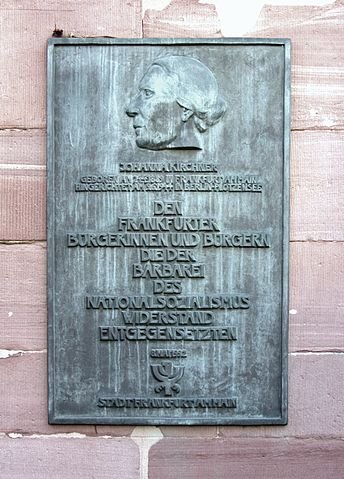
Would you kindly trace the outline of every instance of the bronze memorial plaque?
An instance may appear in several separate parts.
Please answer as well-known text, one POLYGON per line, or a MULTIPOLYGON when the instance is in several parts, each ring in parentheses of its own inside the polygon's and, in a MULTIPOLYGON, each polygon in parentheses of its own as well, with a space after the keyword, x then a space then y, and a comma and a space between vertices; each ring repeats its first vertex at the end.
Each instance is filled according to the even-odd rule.
POLYGON ((283 39, 177 39, 170 40, 78 39, 50 39, 48 49, 48 277, 49 328, 49 423, 54 424, 287 424, 288 210, 288 175, 290 87, 290 41, 283 39))

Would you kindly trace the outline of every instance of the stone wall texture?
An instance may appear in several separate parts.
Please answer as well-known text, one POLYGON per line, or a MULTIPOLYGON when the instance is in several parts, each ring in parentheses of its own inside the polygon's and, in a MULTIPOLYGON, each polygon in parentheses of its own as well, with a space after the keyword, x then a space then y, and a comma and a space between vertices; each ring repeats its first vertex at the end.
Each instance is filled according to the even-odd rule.
POLYGON ((344 207, 344 1, 304 0, 271 1, 265 4, 262 0, 97 0, 0 0, 0 355, 0 478, 18 478, 205 479, 290 479, 336 479, 344 477, 344 207), (63 29, 65 36, 156 37, 220 37, 224 36, 285 37, 292 39, 292 122, 291 197, 289 426, 284 427, 181 427, 51 426, 47 425, 46 314, 46 232, 45 193, 46 169, 45 146, 46 44, 55 27, 63 29))

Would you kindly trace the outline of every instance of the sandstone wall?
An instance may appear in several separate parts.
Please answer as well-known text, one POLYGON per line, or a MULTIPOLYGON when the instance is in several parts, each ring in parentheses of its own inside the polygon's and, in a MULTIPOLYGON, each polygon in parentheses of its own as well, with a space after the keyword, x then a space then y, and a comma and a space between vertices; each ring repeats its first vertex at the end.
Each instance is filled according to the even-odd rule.
POLYGON ((234 2, 227 0, 20 0, 0 0, 0 402, 0 478, 59 478, 166 479, 289 478, 336 479, 344 476, 344 313, 343 309, 344 259, 344 163, 344 0, 328 3, 321 0, 271 0, 269 5, 260 0, 234 2), (65 30, 63 35, 127 37, 217 37, 225 36, 287 37, 292 39, 292 113, 290 299, 289 424, 285 427, 181 427, 51 426, 47 425, 46 310, 46 222, 45 201, 46 162, 45 147, 46 43, 55 27, 65 30))

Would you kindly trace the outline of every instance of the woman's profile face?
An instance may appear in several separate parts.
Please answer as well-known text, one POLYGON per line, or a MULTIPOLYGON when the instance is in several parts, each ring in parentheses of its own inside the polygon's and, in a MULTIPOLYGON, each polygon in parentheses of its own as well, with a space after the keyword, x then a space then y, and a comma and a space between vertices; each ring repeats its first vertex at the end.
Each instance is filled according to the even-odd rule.
POLYGON ((165 74, 161 67, 157 65, 153 65, 148 70, 140 82, 138 94, 132 99, 126 112, 129 116, 133 118, 133 125, 136 136, 136 143, 138 147, 156 150, 163 149, 176 139, 180 131, 182 123, 182 109, 178 104, 176 100, 176 85, 172 78, 165 74))

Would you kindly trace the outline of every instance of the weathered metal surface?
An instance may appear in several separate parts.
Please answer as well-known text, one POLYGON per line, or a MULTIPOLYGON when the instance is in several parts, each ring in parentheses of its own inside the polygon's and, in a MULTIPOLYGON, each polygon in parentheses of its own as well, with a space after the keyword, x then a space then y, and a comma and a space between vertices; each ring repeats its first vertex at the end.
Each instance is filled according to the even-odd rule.
POLYGON ((188 40, 53 39, 49 45, 48 135, 49 317, 49 422, 56 423, 153 424, 285 424, 287 419, 287 329, 289 94, 289 41, 272 39, 188 40))

